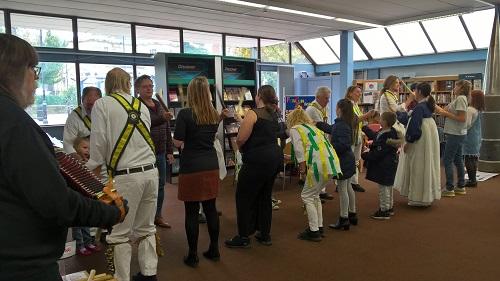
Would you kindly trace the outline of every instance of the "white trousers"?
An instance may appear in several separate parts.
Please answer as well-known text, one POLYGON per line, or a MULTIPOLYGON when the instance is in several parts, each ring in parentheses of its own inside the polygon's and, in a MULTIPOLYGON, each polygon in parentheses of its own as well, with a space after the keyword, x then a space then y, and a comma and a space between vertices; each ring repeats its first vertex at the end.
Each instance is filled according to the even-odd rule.
POLYGON ((356 209, 355 194, 352 188, 351 181, 350 177, 349 179, 343 180, 337 180, 337 184, 340 203, 340 216, 344 218, 347 218, 349 212, 354 213, 356 213, 356 209))
POLYGON ((359 184, 359 173, 360 169, 359 165, 361 157, 361 152, 363 145, 363 143, 360 135, 358 138, 357 144, 351 146, 352 149, 354 154, 356 165, 355 173, 351 178, 351 184, 359 184))
POLYGON ((321 201, 319 195, 323 187, 328 182, 321 179, 318 183, 313 184, 313 186, 308 186, 306 183, 304 186, 301 193, 301 197, 306 209, 308 219, 309 227, 311 231, 318 231, 319 227, 323 227, 323 223, 322 206, 321 201))
POLYGON ((156 229, 154 223, 158 193, 158 172, 156 168, 145 172, 116 176, 114 186, 116 189, 128 202, 129 211, 123 223, 114 226, 111 233, 106 239, 109 244, 114 245, 114 254, 115 278, 119 281, 130 281, 130 266, 132 250, 130 242, 132 237, 136 238, 139 242, 138 249, 138 260, 141 273, 146 276, 156 275, 158 259, 156 252, 156 242, 155 237, 156 229))
POLYGON ((393 186, 379 185, 379 206, 382 211, 386 211, 392 208, 393 206, 393 186))

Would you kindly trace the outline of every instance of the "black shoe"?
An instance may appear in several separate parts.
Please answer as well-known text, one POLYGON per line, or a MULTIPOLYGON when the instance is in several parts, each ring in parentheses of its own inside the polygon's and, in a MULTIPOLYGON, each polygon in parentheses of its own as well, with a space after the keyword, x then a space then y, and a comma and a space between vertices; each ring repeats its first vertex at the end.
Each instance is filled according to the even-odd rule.
POLYGON ((300 233, 299 234, 297 237, 298 239, 303 240, 316 242, 320 242, 322 240, 321 237, 320 231, 311 231, 308 227, 307 229, 300 233))
POLYGON ((324 238, 327 236, 324 234, 324 227, 319 227, 319 232, 321 237, 324 238))
POLYGON ((468 188, 473 187, 477 187, 477 181, 472 181, 474 182, 470 181, 466 181, 468 182, 465 184, 465 187, 470 187, 468 188))
POLYGON ((320 199, 329 200, 333 200, 334 197, 330 194, 325 192, 326 193, 320 193, 319 195, 320 199))
POLYGON ((157 281, 157 279, 156 275, 148 276, 141 275, 143 274, 139 272, 138 274, 132 277, 132 280, 135 281, 157 281))
POLYGON ((250 248, 250 239, 247 237, 243 237, 236 235, 238 236, 234 236, 232 239, 228 240, 225 241, 225 245, 230 248, 250 248))
POLYGON ((321 204, 325 204, 326 202, 326 200, 324 199, 320 199, 321 204))
POLYGON ((354 191, 357 192, 365 192, 365 189, 358 184, 353 184, 351 185, 354 191))
POLYGON ((386 220, 390 219, 390 216, 389 211, 383 211, 380 209, 379 208, 371 217, 371 218, 381 220, 386 220))
POLYGON ((218 250, 214 251, 209 250, 205 252, 203 252, 203 256, 208 259, 213 261, 216 262, 220 260, 220 254, 218 250))
POLYGON ((349 222, 350 224, 355 226, 358 225, 358 220, 357 213, 355 213, 349 212, 348 214, 349 222))
POLYGON ((263 235, 259 232, 254 236, 257 241, 261 244, 267 246, 271 246, 272 244, 271 238, 270 235, 263 235))
POLYGON ((198 266, 199 260, 198 256, 194 255, 187 255, 189 256, 185 256, 183 260, 186 265, 191 267, 194 268, 198 266))
POLYGON ((339 217, 338 221, 334 224, 330 224, 329 226, 330 228, 339 230, 341 229, 345 230, 349 230, 350 226, 349 219, 347 218, 339 217))
POLYGON ((390 208, 388 211, 390 216, 396 215, 395 214, 394 207, 390 208))
POLYGON ((199 213, 198 218, 198 223, 203 224, 205 224, 207 222, 206 217, 203 213, 199 213))

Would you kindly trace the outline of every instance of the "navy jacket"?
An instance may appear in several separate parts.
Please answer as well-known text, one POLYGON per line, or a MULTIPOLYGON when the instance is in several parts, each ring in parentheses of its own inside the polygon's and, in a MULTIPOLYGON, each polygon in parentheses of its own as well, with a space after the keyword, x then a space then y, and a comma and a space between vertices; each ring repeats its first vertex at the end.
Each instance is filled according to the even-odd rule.
POLYGON ((397 168, 398 162, 397 148, 386 143, 387 139, 398 139, 397 131, 392 126, 390 131, 379 134, 374 132, 365 125, 362 129, 369 139, 374 141, 373 142, 370 147, 370 151, 362 154, 362 159, 365 160, 365 165, 367 168, 366 179, 377 183, 383 185, 389 186, 393 185, 397 168))
POLYGON ((432 113, 428 106, 426 102, 420 102, 414 109, 411 113, 410 117, 411 117, 406 129, 406 142, 413 143, 420 139, 422 132, 421 128, 422 122, 424 118, 432 118, 432 113))
POLYGON ((340 180, 344 180, 349 178, 355 174, 356 169, 355 158, 351 146, 353 144, 352 137, 352 130, 350 126, 346 122, 339 118, 336 118, 334 124, 330 125, 324 122, 320 122, 316 123, 316 127, 328 134, 330 134, 332 144, 339 158, 341 168, 342 172, 342 175, 336 178, 340 180))

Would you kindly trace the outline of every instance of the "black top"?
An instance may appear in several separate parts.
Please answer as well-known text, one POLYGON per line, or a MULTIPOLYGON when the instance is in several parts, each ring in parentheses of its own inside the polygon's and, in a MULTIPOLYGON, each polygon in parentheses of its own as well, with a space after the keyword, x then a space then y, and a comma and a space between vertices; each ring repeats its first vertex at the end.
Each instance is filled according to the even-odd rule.
POLYGON ((155 106, 153 107, 148 106, 147 104, 143 102, 148 109, 150 114, 151 122, 151 130, 150 128, 151 138, 155 146, 155 150, 156 154, 162 154, 164 153, 169 154, 173 154, 173 146, 171 133, 170 128, 170 124, 168 120, 164 116, 165 111, 160 104, 158 100, 152 99, 155 106))
POLYGON ((58 280, 59 277, 47 272, 53 269, 64 250, 68 227, 77 226, 95 226, 108 227, 117 222, 120 214, 118 208, 87 198, 68 188, 64 179, 60 173, 51 142, 41 128, 34 122, 32 118, 9 97, 0 92, 0 136, 0 197, 0 241, 3 241, 0 251, 0 280, 58 280))
POLYGON ((191 108, 184 108, 177 114, 174 136, 175 139, 184 142, 184 146, 180 158, 180 166, 179 173, 190 173, 218 169, 218 160, 214 144, 215 137, 218 128, 218 124, 210 125, 197 125, 191 108))
POLYGON ((369 152, 366 152, 361 155, 365 162, 367 168, 366 179, 375 182, 379 184, 388 186, 393 185, 396 173, 398 162, 397 147, 387 144, 387 139, 399 139, 398 135, 395 129, 392 127, 388 131, 376 133, 366 126, 365 125, 362 129, 369 139, 374 141, 372 142, 369 152))
POLYGON ((256 123, 254 124, 251 135, 241 148, 242 158, 243 163, 248 164, 269 165, 273 166, 283 162, 283 154, 281 149, 277 143, 277 135, 279 131, 279 127, 277 117, 275 114, 270 113, 264 108, 251 109, 256 113, 257 117, 256 123))

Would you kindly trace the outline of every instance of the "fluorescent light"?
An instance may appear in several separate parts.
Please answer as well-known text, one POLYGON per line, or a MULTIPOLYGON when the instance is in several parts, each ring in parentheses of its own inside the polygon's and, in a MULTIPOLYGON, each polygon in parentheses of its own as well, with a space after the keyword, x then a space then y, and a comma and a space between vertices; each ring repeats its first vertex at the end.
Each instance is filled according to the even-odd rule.
POLYGON ((267 7, 266 5, 255 3, 245 1, 235 0, 219 0, 217 1, 224 2, 234 4, 259 8, 263 8, 267 7))
POLYGON ((351 23, 355 24, 368 26, 373 27, 385 27, 382 25, 376 24, 364 22, 362 21, 353 20, 341 18, 335 18, 335 20, 343 22, 351 23))
POLYGON ((333 17, 319 14, 307 12, 291 9, 283 8, 279 7, 260 4, 251 2, 236 0, 219 0, 217 1, 223 2, 240 5, 253 7, 265 9, 282 12, 301 15, 331 20, 336 18, 333 17))
POLYGON ((282 12, 291 13, 295 14, 302 15, 319 18, 328 19, 328 20, 335 19, 334 17, 324 15, 296 10, 284 8, 272 6, 270 6, 266 7, 270 10, 278 11, 282 12))

